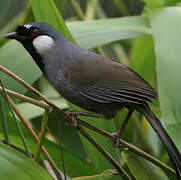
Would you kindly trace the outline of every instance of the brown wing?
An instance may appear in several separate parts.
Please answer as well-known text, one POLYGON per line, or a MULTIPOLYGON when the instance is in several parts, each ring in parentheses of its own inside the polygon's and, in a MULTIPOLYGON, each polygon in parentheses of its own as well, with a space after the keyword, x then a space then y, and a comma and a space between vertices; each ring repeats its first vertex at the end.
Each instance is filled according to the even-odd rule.
POLYGON ((73 86, 77 87, 78 92, 82 95, 92 100, 103 103, 119 102, 130 103, 134 103, 139 104, 145 101, 150 101, 150 98, 156 98, 157 95, 152 87, 136 73, 132 70, 126 66, 112 61, 102 56, 96 55, 92 53, 91 56, 88 56, 85 61, 81 60, 76 63, 71 65, 67 68, 66 75, 67 79, 73 86))

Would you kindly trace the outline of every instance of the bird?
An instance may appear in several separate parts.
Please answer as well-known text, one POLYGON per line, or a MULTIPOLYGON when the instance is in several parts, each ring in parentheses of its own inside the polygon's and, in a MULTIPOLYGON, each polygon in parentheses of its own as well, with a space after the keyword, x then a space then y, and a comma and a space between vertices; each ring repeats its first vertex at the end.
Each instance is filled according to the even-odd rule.
POLYGON ((151 110, 148 104, 149 101, 157 98, 157 94, 153 88, 139 75, 129 67, 120 63, 113 61, 107 57, 103 56, 82 48, 65 38, 62 34, 49 24, 42 22, 34 22, 19 26, 18 26, 15 31, 4 35, 4 38, 10 39, 14 39, 20 42, 32 57, 32 58, 38 66, 44 75, 56 90, 66 99, 72 103, 91 112, 102 115, 107 119, 113 119, 117 111, 123 108, 127 108, 129 110, 135 110, 143 114, 161 140, 167 151, 176 173, 177 179, 181 180, 181 156, 179 151, 169 135, 160 122, 151 110))

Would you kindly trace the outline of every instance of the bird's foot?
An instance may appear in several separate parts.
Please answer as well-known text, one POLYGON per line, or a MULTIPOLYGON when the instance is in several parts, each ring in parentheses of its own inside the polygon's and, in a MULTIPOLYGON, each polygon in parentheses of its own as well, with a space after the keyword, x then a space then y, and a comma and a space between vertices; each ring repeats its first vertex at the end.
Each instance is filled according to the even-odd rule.
MULTIPOLYGON (((67 121, 66 125, 73 127, 75 127, 75 129, 78 125, 78 120, 77 115, 69 113, 69 114, 72 118, 71 117, 71 122, 68 123, 67 121)), ((66 113, 67 113, 67 112, 66 111, 66 113)))
POLYGON ((77 116, 71 116, 73 117, 72 120, 71 126, 72 126, 76 128, 77 128, 78 124, 78 120, 77 116))
POLYGON ((101 114, 93 113, 84 112, 76 111, 67 111, 65 112, 73 116, 85 116, 92 117, 101 118, 105 118, 105 116, 101 114))
POLYGON ((112 141, 114 147, 118 148, 120 145, 120 135, 121 135, 119 131, 115 133, 112 133, 112 134, 114 137, 112 141))
POLYGON ((120 140, 122 133, 119 131, 115 133, 112 133, 112 134, 114 137, 112 141, 112 145, 116 148, 120 147, 121 145, 120 140))

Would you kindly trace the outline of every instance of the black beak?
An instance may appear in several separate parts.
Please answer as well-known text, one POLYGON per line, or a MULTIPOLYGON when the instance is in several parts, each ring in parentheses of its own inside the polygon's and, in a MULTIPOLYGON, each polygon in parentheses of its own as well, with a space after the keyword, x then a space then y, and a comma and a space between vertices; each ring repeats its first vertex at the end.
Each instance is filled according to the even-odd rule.
POLYGON ((7 39, 18 39, 19 35, 18 36, 17 32, 11 32, 9 33, 4 35, 3 37, 7 39))

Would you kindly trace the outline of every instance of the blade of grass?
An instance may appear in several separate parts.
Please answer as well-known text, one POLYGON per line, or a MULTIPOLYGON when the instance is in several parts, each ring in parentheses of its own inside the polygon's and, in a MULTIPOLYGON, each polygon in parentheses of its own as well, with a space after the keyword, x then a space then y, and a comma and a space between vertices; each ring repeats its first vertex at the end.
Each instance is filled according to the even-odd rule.
POLYGON ((180 24, 181 16, 181 7, 170 7, 168 8, 151 9, 147 12, 149 17, 153 31, 153 36, 155 43, 155 50, 157 66, 157 76, 160 105, 161 110, 164 121, 169 134, 172 138, 179 150, 181 151, 181 145, 180 141, 181 133, 181 101, 180 103, 181 96, 180 92, 181 88, 180 77, 181 77, 181 73, 180 69, 181 65, 181 52, 180 48, 181 36, 181 22, 180 24))
POLYGON ((34 161, 38 162, 39 160, 41 151, 45 136, 46 130, 46 126, 47 124, 49 111, 47 110, 45 110, 43 116, 42 121, 41 128, 39 136, 39 142, 38 142, 36 150, 34 156, 34 161))
POLYGON ((124 159, 128 165, 128 166, 133 174, 135 178, 135 179, 142 180, 151 180, 155 179, 156 180, 168 180, 168 178, 162 170, 158 167, 146 160, 132 152, 127 149, 124 149, 121 153, 124 159))
POLYGON ((59 133, 59 138, 60 150, 60 154, 62 163, 62 167, 64 175, 64 180, 67 180, 66 171, 64 159, 63 148, 62 139, 61 132, 61 128, 60 121, 58 121, 59 133))
MULTIPOLYGON (((1 94, 0 99, 0 107, 2 120, 2 124, 4 135, 4 140, 7 145, 9 145, 8 129, 7 122, 5 114, 4 100, 3 99, 1 94)), ((1 85, 2 87, 2 84, 1 85)))
POLYGON ((75 42, 68 29, 64 22, 64 21, 55 4, 52 0, 38 0, 40 1, 34 0, 30 0, 31 5, 36 21, 42 21, 47 23, 51 25, 62 33, 66 38, 75 43, 75 42), (46 15, 45 13, 46 10, 46 15))
POLYGON ((22 131, 16 118, 13 110, 12 109, 11 105, 8 99, 8 96, 3 86, 2 81, 0 81, 1 86, 3 90, 4 96, 6 100, 8 105, 13 118, 19 131, 20 136, 26 151, 27 157, 28 155, 31 159, 32 157, 31 153, 27 144, 24 136, 22 131))
POLYGON ((0 143, 0 179, 3 180, 54 180, 47 172, 46 170, 36 163, 31 159, 27 158, 28 157, 19 152, 4 144, 0 143))
MULTIPOLYGON (((20 78, 18 77, 14 74, 1 66, 0 65, 0 70, 1 70, 5 73, 10 76, 17 81, 27 88, 34 92, 36 94, 43 100, 49 104, 53 107, 54 107, 57 112, 61 114, 67 119, 71 118, 71 117, 55 105, 44 96, 38 91, 30 85, 28 84, 20 78)), ((122 145, 124 145, 134 152, 141 156, 150 161, 164 170, 168 171, 173 174, 174 174, 174 170, 169 167, 158 160, 154 158, 138 148, 120 139, 121 146, 122 145)), ((79 120, 79 124, 93 131, 102 135, 112 140, 114 137, 113 135, 101 129, 89 124, 86 122, 79 120)), ((21 120, 24 125, 28 130, 36 141, 37 143, 39 140, 39 139, 34 132, 31 127, 27 124, 25 120, 21 114, 16 108, 14 104, 10 98, 9 99, 12 105, 13 109, 17 115, 21 120)), ((39 102, 35 103, 35 101, 30 98, 21 95, 12 91, 8 90, 7 91, 7 92, 16 97, 28 102, 32 103, 45 109, 49 109, 49 105, 44 104, 39 102)), ((45 155, 49 161, 52 165, 54 164, 45 148, 43 147, 42 147, 45 155)), ((0 92, 2 93, 1 87, 0 89, 1 90, 0 92)))
POLYGON ((118 0, 120 1, 116 0, 111 0, 111 2, 115 7, 123 16, 127 16, 131 14, 130 13, 126 5, 123 0, 118 0))
MULTIPOLYGON (((34 139, 35 139, 36 143, 40 142, 39 141, 39 138, 38 137, 34 131, 31 127, 26 121, 22 115, 18 110, 16 107, 16 106, 13 102, 9 96, 7 96, 8 100, 10 103, 12 107, 12 108, 23 124, 27 129, 34 139)), ((56 173, 58 180, 63 180, 63 179, 59 170, 54 162, 47 151, 44 146, 42 146, 42 150, 45 156, 51 165, 54 170, 55 174, 56 173)))

